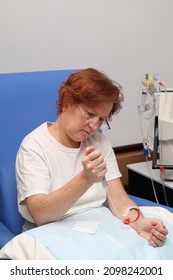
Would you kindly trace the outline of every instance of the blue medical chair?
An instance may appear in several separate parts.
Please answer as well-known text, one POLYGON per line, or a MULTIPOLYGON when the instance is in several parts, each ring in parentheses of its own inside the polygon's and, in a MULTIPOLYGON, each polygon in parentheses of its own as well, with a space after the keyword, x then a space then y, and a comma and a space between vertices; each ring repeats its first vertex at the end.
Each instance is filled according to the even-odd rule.
POLYGON ((48 71, 36 72, 20 73, 0 74, 0 248, 13 237, 21 232, 24 221, 19 212, 17 206, 17 196, 15 174, 15 160, 17 151, 22 140, 29 132, 45 121, 54 121, 57 117, 55 103, 58 97, 57 91, 61 82, 65 80, 74 70, 58 70, 54 71, 48 71))
MULTIPOLYGON (((59 70, 55 71, 48 71, 36 72, 20 73, 0 74, 0 248, 13 238, 16 235, 21 233, 24 221, 19 212, 17 206, 17 193, 15 175, 15 160, 17 151, 22 140, 27 134, 39 125, 47 120, 54 121, 57 117, 55 103, 58 96, 57 91, 62 81, 63 81, 75 70, 59 70)), ((139 205, 155 205, 151 202, 140 198, 132 197, 139 205)))

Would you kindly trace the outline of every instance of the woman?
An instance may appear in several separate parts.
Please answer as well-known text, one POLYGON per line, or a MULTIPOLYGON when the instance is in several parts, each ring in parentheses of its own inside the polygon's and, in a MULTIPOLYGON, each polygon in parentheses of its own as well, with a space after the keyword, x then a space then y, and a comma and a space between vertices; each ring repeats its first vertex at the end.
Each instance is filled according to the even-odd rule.
POLYGON ((97 207, 101 207, 106 203, 113 214, 136 230, 139 235, 147 240, 154 247, 161 246, 166 238, 168 231, 162 221, 157 219, 144 218, 135 204, 128 196, 124 190, 120 179, 121 175, 118 168, 115 156, 110 143, 104 135, 96 132, 106 126, 110 129, 109 122, 114 114, 120 110, 123 100, 122 89, 120 85, 112 81, 103 73, 95 69, 89 68, 71 74, 67 80, 63 82, 59 90, 59 101, 57 101, 57 107, 59 116, 54 123, 46 122, 25 137, 18 152, 16 162, 16 175, 17 179, 19 208, 20 212, 26 221, 24 228, 27 229, 59 220, 78 212, 97 207))

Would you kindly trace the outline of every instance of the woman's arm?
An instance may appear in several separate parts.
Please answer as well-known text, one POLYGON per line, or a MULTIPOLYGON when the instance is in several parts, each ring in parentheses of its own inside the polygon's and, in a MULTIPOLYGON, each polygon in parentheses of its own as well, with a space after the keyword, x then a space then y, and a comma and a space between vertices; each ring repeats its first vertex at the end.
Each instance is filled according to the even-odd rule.
MULTIPOLYGON (((145 218, 142 214, 138 215, 138 211, 134 209, 128 213, 128 217, 130 221, 129 225, 136 230, 138 234, 149 242, 153 247, 162 246, 165 240, 168 233, 168 231, 164 224, 161 220, 153 218, 152 219, 148 218, 145 218)), ((107 196, 108 205, 113 214, 121 219, 124 220, 123 214, 126 210, 129 207, 133 206, 137 207, 136 203, 131 200, 126 193, 121 183, 120 179, 114 179, 116 180, 109 181, 108 184, 108 198, 107 196)))
POLYGON ((26 204, 29 212, 38 226, 60 219, 87 190, 96 182, 101 182, 106 172, 106 165, 100 151, 96 150, 91 146, 86 149, 86 153, 83 159, 83 168, 80 173, 71 180, 66 184, 60 188, 48 194, 38 194, 30 196, 26 200, 26 204))

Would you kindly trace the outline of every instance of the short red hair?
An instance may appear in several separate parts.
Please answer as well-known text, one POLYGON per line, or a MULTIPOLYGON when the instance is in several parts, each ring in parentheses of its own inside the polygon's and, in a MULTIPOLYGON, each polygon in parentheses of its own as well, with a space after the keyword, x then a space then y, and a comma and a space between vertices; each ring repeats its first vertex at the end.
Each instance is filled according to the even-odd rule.
POLYGON ((69 104, 85 104, 91 107, 98 103, 111 102, 113 103, 113 107, 110 113, 109 118, 114 114, 118 112, 122 107, 122 103, 124 98, 121 85, 108 78, 106 74, 97 70, 92 68, 81 70, 73 73, 62 83, 58 91, 59 95, 59 99, 56 103, 59 115, 62 111, 62 108, 69 104))

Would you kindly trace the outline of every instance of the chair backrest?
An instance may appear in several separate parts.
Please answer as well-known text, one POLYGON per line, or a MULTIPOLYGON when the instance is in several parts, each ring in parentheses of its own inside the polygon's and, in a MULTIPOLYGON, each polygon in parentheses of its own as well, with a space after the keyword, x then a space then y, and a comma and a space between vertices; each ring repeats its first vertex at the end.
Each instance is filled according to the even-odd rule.
POLYGON ((15 165, 16 153, 23 138, 32 130, 45 121, 54 121, 57 117, 55 103, 58 97, 57 91, 62 81, 63 81, 75 70, 56 70, 54 71, 48 71, 20 73, 0 74, 0 222, 6 225, 9 230, 16 235, 20 233, 24 221, 18 211, 17 202, 17 193, 15 175, 15 165))

